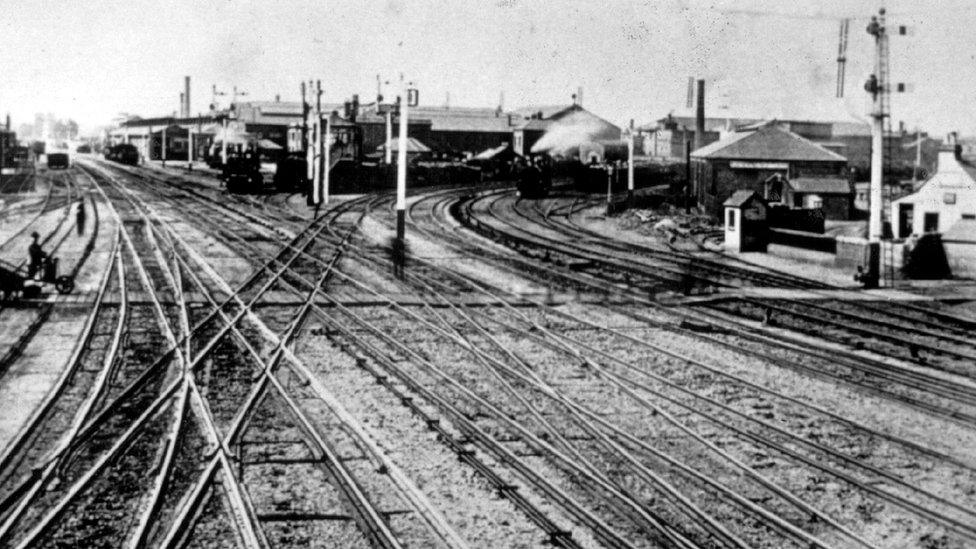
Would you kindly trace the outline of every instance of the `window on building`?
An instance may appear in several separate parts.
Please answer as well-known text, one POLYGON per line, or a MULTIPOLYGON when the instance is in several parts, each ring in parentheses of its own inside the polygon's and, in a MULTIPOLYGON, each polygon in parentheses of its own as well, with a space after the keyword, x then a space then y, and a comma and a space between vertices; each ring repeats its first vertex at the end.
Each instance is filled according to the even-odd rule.
POLYGON ((943 199, 945 204, 947 204, 951 205, 956 203, 956 193, 947 193, 949 192, 945 193, 943 199))
POLYGON ((976 213, 973 213, 969 214, 962 214, 962 219, 965 220, 976 220, 976 213))
POLYGON ((928 212, 924 214, 923 223, 923 231, 927 233, 932 232, 938 232, 939 224, 939 214, 935 212, 928 212))
POLYGON ((727 226, 728 230, 733 231, 735 230, 735 210, 729 209, 727 212, 727 226))

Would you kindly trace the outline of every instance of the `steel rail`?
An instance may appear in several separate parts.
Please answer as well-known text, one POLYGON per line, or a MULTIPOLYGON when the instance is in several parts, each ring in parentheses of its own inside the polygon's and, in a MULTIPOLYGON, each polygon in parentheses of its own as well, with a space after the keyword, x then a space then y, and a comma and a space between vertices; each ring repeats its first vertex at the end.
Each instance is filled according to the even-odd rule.
MULTIPOLYGON (((234 520, 246 546, 254 548, 269 546, 245 489, 235 475, 229 459, 230 452, 228 447, 220 443, 220 435, 212 416, 208 413, 205 399, 200 394, 182 354, 177 352, 176 358, 180 368, 180 377, 184 391, 179 397, 182 402, 187 398, 187 394, 198 410, 205 411, 196 415, 202 421, 205 435, 217 444, 218 450, 216 458, 220 462, 221 470, 229 481, 225 486, 234 520)), ((143 220, 148 240, 164 277, 176 292, 176 283, 174 275, 169 270, 156 241, 151 217, 145 213, 146 208, 145 204, 122 186, 113 181, 143 220)), ((159 289, 148 284, 148 279, 141 262, 137 260, 140 275, 147 283, 160 324, 169 348, 179 349, 179 345, 170 325, 170 320, 163 310, 158 297, 159 289)), ((154 484, 154 488, 161 489, 165 484, 160 480, 154 484)), ((126 239, 135 257, 137 252, 128 239, 126 239)), ((155 500, 159 498, 158 494, 153 494, 150 499, 155 500)), ((175 441, 170 441, 170 446, 175 445, 175 441)), ((170 230, 170 236, 176 235, 170 230)), ((201 361, 204 355, 199 357, 201 361)))
MULTIPOLYGON (((550 533, 551 537, 556 540, 559 540, 559 544, 565 546, 572 546, 571 544, 567 545, 566 540, 563 536, 559 536, 557 532, 553 532, 551 527, 547 529, 550 533)), ((311 379, 313 383, 313 386, 320 385, 317 381, 317 379, 309 373, 306 373, 306 379, 311 379)), ((316 312, 320 314, 322 313, 320 307, 315 307, 316 312)), ((516 502, 523 501, 522 498, 516 498, 516 502)), ((320 387, 319 391, 320 395, 322 393, 322 389, 320 387)))
MULTIPOLYGON (((270 383, 289 406, 307 436, 311 437, 320 455, 328 465, 331 474, 364 524, 364 530, 368 536, 381 547, 397 548, 401 546, 396 537, 367 498, 332 448, 320 436, 306 416, 271 374, 275 362, 263 360, 247 339, 226 318, 225 323, 233 327, 231 332, 235 334, 256 362, 263 365, 260 383, 261 388, 266 383, 270 383)), ((205 272, 219 284, 221 280, 185 242, 180 242, 183 249, 205 272)), ((243 418, 259 400, 258 396, 264 391, 252 391, 245 405, 237 414, 237 418, 243 418)), ((232 437, 237 434, 241 420, 235 420, 232 428, 228 430, 228 435, 221 443, 221 447, 227 447, 232 437)), ((276 354, 285 354, 285 343, 275 336, 276 354)), ((252 321, 256 320, 249 309, 242 310, 252 321)), ((181 241, 180 236, 173 234, 175 241, 181 241)), ((265 325, 262 330, 273 336, 265 325)), ((185 264, 192 276, 194 272, 185 264)), ((328 272, 322 274, 323 281, 328 272)), ((338 249, 334 258, 338 258, 338 249)))
MULTIPOLYGON (((684 311, 678 308, 667 308, 668 313, 680 315, 690 320, 698 320, 701 316, 706 315, 710 317, 714 323, 729 329, 738 336, 748 338, 753 337, 749 330, 744 327, 741 322, 734 322, 728 319, 720 320, 713 314, 702 310, 684 311)), ((613 284, 602 283, 594 274, 590 280, 595 281, 600 281, 599 287, 612 293, 632 296, 639 303, 656 309, 663 310, 660 304, 613 284)), ((907 405, 927 411, 955 421, 958 420, 957 413, 944 411, 940 413, 940 409, 927 406, 923 403, 903 397, 894 399, 907 405)), ((469 213, 464 215, 466 221, 476 228, 493 231, 493 229, 486 229, 481 223, 477 221, 469 213)), ((832 348, 834 358, 840 357, 863 361, 865 357, 856 356, 849 353, 839 353, 832 348)), ((795 349, 809 355, 809 342, 799 342, 795 349), (803 351, 804 347, 808 350, 803 351)), ((765 338, 776 346, 782 348, 783 344, 769 338, 765 338)), ((814 370, 805 367, 801 364, 794 365, 814 374, 814 370)), ((870 391, 879 394, 887 394, 876 389, 870 391)), ((576 275, 573 279, 579 281, 585 280, 576 275)), ((856 365, 847 364, 846 367, 856 368, 856 365)), ((726 343, 724 345, 732 348, 739 349, 726 343)), ((783 361, 773 358, 774 362, 779 363, 783 361)), ((781 340, 786 335, 777 334, 781 340)), ((856 387, 864 387, 858 384, 851 384, 856 387)), ((770 359, 772 357, 764 357, 770 359)))
MULTIPOLYGON (((882 438, 935 458, 941 459, 971 470, 976 470, 976 464, 962 461, 955 457, 917 444, 902 438, 882 432, 813 404, 767 388, 686 355, 680 354, 642 339, 630 337, 617 331, 618 336, 627 337, 629 342, 661 352, 695 366, 705 369, 711 373, 736 382, 768 395, 796 404, 837 421, 866 434, 882 438)), ((624 312, 631 317, 654 326, 687 335, 700 337, 719 344, 727 345, 727 343, 716 338, 681 329, 675 326, 641 315, 624 312)), ((494 297, 478 281, 430 263, 420 260, 447 275, 463 281, 489 297, 494 297)), ((604 327, 552 308, 553 312, 596 329, 604 330, 604 327)), ((439 236, 442 241, 447 231, 440 231, 435 235, 418 226, 415 230, 421 231, 429 237, 439 236)), ((566 278, 568 274, 554 271, 550 266, 546 272, 555 276, 566 278)), ((520 301, 528 299, 524 296, 510 292, 505 292, 520 301)), ((456 237, 448 246, 456 247, 460 245, 456 237)), ((506 301, 501 301, 507 308, 516 312, 506 301)), ((434 216, 433 220, 443 227, 444 225, 434 216)), ((500 267, 507 268, 507 263, 501 263, 500 267)), ((524 260, 515 257, 523 265, 524 260)), ((412 204, 415 209, 419 201, 412 204)), ((644 303, 653 307, 653 303, 644 303)))
MULTIPOLYGON (((373 535, 374 539, 386 543, 382 543, 383 546, 395 547, 399 546, 394 537, 386 528, 385 525, 379 517, 368 504, 362 505, 355 505, 356 500, 353 500, 354 506, 358 507, 372 513, 373 515, 372 520, 377 522, 378 524, 372 526, 373 535)), ((219 282, 222 281, 216 273, 212 272, 203 260, 197 256, 195 252, 186 245, 179 236, 174 233, 171 233, 171 238, 180 242, 186 252, 198 262, 210 276, 219 282)), ((314 433, 314 430, 308 431, 312 428, 310 423, 305 419, 303 415, 297 408, 293 408, 309 433, 317 437, 317 433, 314 433)), ((244 337, 238 333, 236 328, 232 329, 244 342, 252 354, 254 358, 260 362, 263 362, 244 337)), ((333 465, 333 468, 337 468, 344 469, 337 457, 333 454, 331 454, 331 461, 333 465)), ((355 483, 351 480, 351 476, 348 476, 348 473, 344 473, 346 476, 346 487, 342 486, 343 483, 340 483, 340 487, 348 490, 348 486, 352 486, 355 487, 355 483)), ((321 439, 316 440, 320 443, 320 448, 330 453, 331 452, 321 439)), ((188 273, 195 277, 192 269, 184 263, 188 271, 188 273)), ((285 393, 281 395, 289 402, 294 403, 285 393)), ((201 289, 206 289, 198 279, 196 280, 201 287, 201 289)), ((277 380, 272 380, 272 384, 277 384, 277 380)), ((323 279, 328 274, 327 272, 323 274, 323 279)), ((364 497, 360 496, 360 497, 364 503, 365 501, 364 497)), ((219 309, 217 310, 223 315, 222 311, 219 309)), ((178 255, 178 259, 183 260, 178 255)), ((281 389, 280 385, 276 386, 281 389)), ((253 404, 253 400, 250 402, 253 404)), ((246 414, 246 407, 245 412, 246 414)))
MULTIPOLYGON (((907 330, 930 337, 968 346, 975 346, 972 338, 961 338, 948 333, 939 333, 917 326, 917 319, 913 319, 914 324, 908 328, 904 325, 858 313, 792 299, 781 299, 780 302, 789 303, 796 307, 812 309, 890 329, 907 330)), ((539 211, 539 204, 535 203, 536 209, 541 216, 545 226, 554 228, 567 236, 576 237, 582 236, 599 241, 599 245, 612 250, 639 256, 650 255, 656 258, 666 258, 670 255, 686 259, 678 252, 671 253, 660 251, 635 243, 615 241, 606 236, 582 227, 574 226, 570 227, 554 221, 544 212, 539 211)), ((905 338, 860 328, 798 311, 790 311, 780 306, 773 306, 785 314, 790 314, 811 320, 815 319, 821 322, 827 322, 841 329, 848 329, 860 334, 882 339, 897 344, 906 344, 905 338)), ((948 355, 965 360, 976 360, 976 355, 972 355, 955 350, 947 349, 916 340, 907 340, 911 343, 925 348, 936 354, 948 355)), ((702 266, 702 261, 689 259, 688 268, 712 268, 702 266)), ((729 272, 731 277, 744 270, 738 269, 717 267, 724 273, 729 272)), ((878 307, 872 307, 873 311, 880 314, 891 314, 878 307)), ((692 275, 707 282, 711 282, 708 278, 692 275)), ((534 222, 530 216, 523 216, 527 221, 534 222)), ((811 292, 826 295, 812 288, 811 292)), ((755 300, 741 299, 743 301, 755 302, 755 300)), ((756 302, 757 306, 765 306, 756 302)))
MULTIPOLYGON (((394 301, 372 290, 372 292, 381 298, 387 299, 391 307, 400 310, 406 315, 409 316, 422 323, 427 323, 426 321, 413 313, 400 306, 394 301)), ((821 546, 826 546, 824 543, 817 540, 804 533, 799 535, 806 541, 821 546)), ((558 400, 564 403, 569 402, 561 399, 557 392, 550 392, 543 389, 542 391, 544 395, 558 400)), ((524 382, 538 384, 538 382, 532 381, 531 377, 526 377, 520 374, 515 374, 517 378, 524 382)), ((780 521, 779 526, 792 533, 798 533, 797 529, 791 529, 788 524, 780 521)), ((362 284, 356 284, 369 292, 371 289, 362 284)), ((626 457, 626 452, 622 452, 618 447, 617 451, 626 457)), ((672 491, 671 496, 675 497, 676 491, 672 491)), ((804 511, 810 512, 809 508, 805 506, 804 511)), ((832 522, 828 517, 823 517, 828 522, 832 522)), ((350 277, 349 281, 355 283, 357 282, 350 277)), ((537 324, 535 329, 542 329, 537 324)), ((818 513, 815 509, 813 514, 817 515, 818 513)), ((701 519, 708 515, 700 515, 701 519)), ((336 273, 341 276, 346 277, 341 273, 336 273)), ((687 504, 694 508, 689 501, 687 504)), ((576 358, 583 358, 580 355, 576 358)), ((531 367, 526 369, 531 371, 531 367)), ((679 501, 683 498, 678 497, 679 501)), ((574 406, 580 406, 574 403, 574 406)))
MULTIPOLYGON (((437 431, 440 437, 446 441, 459 456, 462 462, 469 464, 498 488, 500 494, 510 500, 549 534, 551 542, 562 547, 578 547, 565 533, 552 523, 519 493, 510 489, 509 485, 470 453, 464 450, 462 446, 433 418, 406 396, 402 396, 402 400, 409 406, 414 413, 422 417, 429 426, 437 431)), ((311 380, 311 386, 322 400, 329 402, 333 410, 339 410, 342 416, 349 413, 341 413, 341 405, 311 372, 301 370, 307 381, 311 380)), ((359 439, 365 439, 372 447, 372 454, 383 458, 383 453, 373 441, 377 437, 359 433, 359 439)), ((397 395, 400 389, 391 384, 387 378, 373 371, 378 381, 397 395)), ((385 463, 391 474, 395 476, 400 469, 385 463)), ((243 245, 248 243, 238 238, 243 245)), ((366 426, 360 426, 364 431, 366 426)), ((320 309, 315 311, 321 313, 320 309)))

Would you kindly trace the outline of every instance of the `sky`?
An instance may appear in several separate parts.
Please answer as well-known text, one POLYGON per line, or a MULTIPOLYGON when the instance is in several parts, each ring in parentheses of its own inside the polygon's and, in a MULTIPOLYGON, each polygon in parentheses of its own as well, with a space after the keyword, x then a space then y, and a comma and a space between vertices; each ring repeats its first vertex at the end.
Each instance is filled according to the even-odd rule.
MULTIPOLYGON (((108 124, 121 112, 154 117, 178 110, 184 75, 192 76, 192 112, 207 112, 212 84, 228 92, 234 85, 248 94, 241 100, 298 100, 302 80, 321 79, 326 102, 339 102, 358 92, 365 102, 376 95, 376 75, 391 83, 383 92, 393 96, 401 73, 419 89, 421 104, 495 107, 504 93, 504 108, 569 103, 578 86, 583 88, 583 106, 616 124, 651 122, 672 112, 684 115, 688 77, 706 79, 706 115, 865 121, 870 105, 862 84, 873 69, 873 39, 864 29, 881 0, 825 0, 790 4, 775 0, 367 0, 224 0, 112 1, 0 0, 0 115, 9 111, 15 128, 41 111, 76 119, 85 130, 108 124), (835 98, 839 18, 851 17, 845 98, 835 98)), ((892 98, 893 120, 940 135, 955 130, 965 135, 976 134, 976 17, 976 2, 888 0, 889 25, 908 25, 913 35, 891 37, 891 80, 909 84, 910 91, 892 98)))

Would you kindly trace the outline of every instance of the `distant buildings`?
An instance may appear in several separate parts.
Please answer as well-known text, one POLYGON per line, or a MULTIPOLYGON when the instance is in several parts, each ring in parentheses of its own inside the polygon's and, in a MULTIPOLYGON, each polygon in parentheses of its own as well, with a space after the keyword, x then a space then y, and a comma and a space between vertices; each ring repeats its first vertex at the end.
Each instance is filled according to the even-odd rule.
MULTIPOLYGON (((871 145, 870 127, 867 123, 844 121, 776 120, 764 120, 752 118, 731 118, 705 117, 704 145, 709 144, 738 131, 772 123, 787 131, 794 133, 846 158, 849 167, 854 169, 854 180, 869 180, 871 145)), ((638 128, 643 138, 645 155, 664 160, 683 161, 685 140, 695 143, 695 118, 690 116, 668 116, 638 128)), ((930 172, 935 164, 939 140, 930 139, 925 133, 909 133, 902 128, 885 137, 886 152, 889 157, 888 171, 897 178, 911 178, 917 155, 921 169, 930 172)))
MULTIPOLYGON (((594 140, 620 140, 620 128, 590 112, 575 101, 571 104, 548 107, 531 107, 505 112, 501 107, 483 108, 440 106, 419 106, 410 109, 409 136, 433 152, 457 155, 474 154, 510 143, 518 154, 528 154, 540 138, 553 128, 559 128, 564 136, 594 140)), ((165 117, 126 120, 108 135, 113 142, 130 142, 149 151, 150 134, 159 133, 163 127, 182 127, 185 131, 172 133, 185 139, 186 130, 191 130, 198 141, 197 146, 203 146, 221 132, 222 121, 226 118, 231 131, 274 143, 281 148, 287 148, 289 129, 302 125, 302 107, 300 102, 272 101, 235 102, 230 109, 198 117, 165 117)), ((355 99, 352 103, 323 105, 323 112, 335 112, 346 121, 357 125, 362 140, 361 149, 369 155, 386 142, 386 115, 376 103, 360 104, 355 99)), ((398 134, 398 118, 394 116, 392 122, 393 135, 398 134)))

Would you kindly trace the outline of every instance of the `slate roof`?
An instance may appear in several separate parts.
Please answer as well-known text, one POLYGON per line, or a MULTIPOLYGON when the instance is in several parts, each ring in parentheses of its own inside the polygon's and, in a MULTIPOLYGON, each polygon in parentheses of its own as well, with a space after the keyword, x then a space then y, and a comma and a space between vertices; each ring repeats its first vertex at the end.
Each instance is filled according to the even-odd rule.
POLYGON ((733 193, 723 204, 723 206, 732 207, 743 207, 748 201, 754 197, 754 196, 760 200, 762 200, 755 191, 745 189, 741 189, 733 192, 733 193))
POLYGON ((508 113, 491 108, 461 107, 417 107, 409 109, 411 118, 426 119, 431 121, 431 131, 452 131, 496 133, 509 133, 514 128, 509 122, 508 113))
POLYGON ((794 179, 789 179, 788 183, 795 192, 802 193, 831 194, 850 194, 852 191, 852 186, 848 180, 839 178, 796 178, 794 179))
POLYGON ((846 158, 796 134, 771 125, 762 127, 752 132, 738 132, 692 152, 691 156, 695 158, 769 161, 805 161, 846 162, 846 158))

